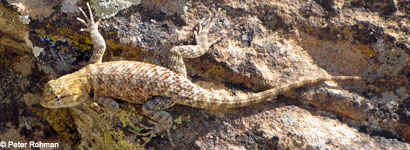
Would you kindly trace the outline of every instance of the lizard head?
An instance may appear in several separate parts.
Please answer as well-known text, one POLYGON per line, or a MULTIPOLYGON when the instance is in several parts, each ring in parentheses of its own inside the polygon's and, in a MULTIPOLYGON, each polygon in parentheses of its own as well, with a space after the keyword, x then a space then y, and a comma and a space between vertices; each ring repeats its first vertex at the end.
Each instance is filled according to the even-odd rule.
POLYGON ((40 103, 43 107, 52 108, 69 107, 74 106, 90 98, 89 93, 88 95, 87 81, 86 77, 83 75, 78 74, 78 72, 74 72, 76 73, 69 74, 61 77, 55 80, 52 80, 47 83, 44 89, 43 95, 44 99, 45 100, 40 103))

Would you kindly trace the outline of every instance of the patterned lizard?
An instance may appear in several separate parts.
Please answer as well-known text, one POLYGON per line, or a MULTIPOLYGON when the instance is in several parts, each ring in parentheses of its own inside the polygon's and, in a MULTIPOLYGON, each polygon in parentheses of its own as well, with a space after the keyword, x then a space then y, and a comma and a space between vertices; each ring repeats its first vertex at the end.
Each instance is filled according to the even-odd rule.
MULTIPOLYGON (((184 64, 182 58, 196 58, 206 53, 211 46, 221 39, 208 42, 208 31, 220 10, 215 15, 211 21, 212 12, 209 16, 204 27, 199 22, 199 32, 194 32, 197 45, 191 45, 175 46, 171 48, 170 52, 173 68, 168 69, 160 66, 133 61, 120 61, 102 62, 102 57, 106 47, 104 39, 97 29, 101 18, 94 22, 93 16, 88 3, 87 4, 90 16, 88 17, 83 10, 79 8, 85 19, 76 18, 81 22, 86 25, 87 28, 79 30, 89 32, 93 43, 93 54, 90 60, 90 64, 83 68, 73 73, 65 75, 55 80, 52 80, 47 83, 44 90, 44 99, 41 103, 42 106, 49 108, 72 107, 92 98, 89 93, 94 93, 94 97, 113 98, 126 101, 132 103, 142 104, 142 110, 144 114, 153 120, 154 127, 149 127, 150 131, 146 133, 138 134, 144 136, 151 135, 143 145, 147 144, 155 134, 166 131, 169 137, 173 120, 170 114, 164 110, 171 107, 175 104, 179 104, 208 110, 234 108, 241 107, 261 102, 293 89, 314 83, 331 80, 364 79, 356 76, 338 76, 317 78, 299 81, 279 86, 265 91, 244 96, 218 95, 193 83, 186 78, 186 73, 184 64)), ((172 145, 175 146, 174 142, 169 138, 172 145)))

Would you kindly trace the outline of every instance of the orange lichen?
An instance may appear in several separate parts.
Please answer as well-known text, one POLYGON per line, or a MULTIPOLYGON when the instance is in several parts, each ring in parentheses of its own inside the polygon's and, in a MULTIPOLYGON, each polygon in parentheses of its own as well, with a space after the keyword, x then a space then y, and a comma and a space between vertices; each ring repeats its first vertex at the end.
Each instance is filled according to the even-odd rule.
POLYGON ((375 55, 375 53, 372 48, 371 48, 369 44, 356 44, 354 45, 358 48, 354 50, 362 53, 365 54, 365 55, 370 57, 375 55))
POLYGON ((410 139, 410 127, 407 127, 403 129, 403 135, 406 139, 410 139))

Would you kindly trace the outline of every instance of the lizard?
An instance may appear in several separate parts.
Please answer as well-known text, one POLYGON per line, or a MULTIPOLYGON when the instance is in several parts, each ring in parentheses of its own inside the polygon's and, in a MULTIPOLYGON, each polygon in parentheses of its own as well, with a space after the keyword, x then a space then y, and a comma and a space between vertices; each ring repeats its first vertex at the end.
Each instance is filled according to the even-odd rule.
POLYGON ((172 116, 164 110, 177 104, 209 110, 237 108, 255 104, 275 97, 296 88, 305 86, 311 84, 332 80, 361 80, 365 78, 357 76, 337 76, 321 77, 310 79, 302 80, 278 86, 261 92, 237 96, 216 94, 193 83, 187 78, 185 67, 183 62, 183 58, 196 58, 206 53, 211 46, 221 40, 220 38, 208 43, 208 33, 216 17, 220 12, 220 8, 211 20, 212 13, 211 11, 204 27, 200 20, 198 27, 198 31, 194 31, 196 45, 189 45, 175 46, 170 49, 170 63, 174 65, 168 68, 146 63, 134 61, 118 61, 102 62, 102 57, 105 51, 106 45, 103 36, 99 33, 98 28, 101 18, 95 21, 88 2, 89 17, 80 7, 79 9, 85 19, 77 18, 77 20, 86 25, 86 28, 79 30, 89 32, 93 45, 93 52, 88 65, 73 73, 67 74, 62 76, 57 79, 48 81, 44 88, 43 94, 44 100, 39 103, 44 107, 49 108, 71 107, 82 103, 84 101, 98 97, 122 100, 131 103, 142 104, 142 110, 143 114, 152 120, 153 126, 147 127, 149 131, 145 133, 136 133, 142 136, 150 136, 143 145, 144 146, 151 140, 154 135, 164 132, 168 135, 171 144, 175 147, 170 130, 173 123, 172 116))

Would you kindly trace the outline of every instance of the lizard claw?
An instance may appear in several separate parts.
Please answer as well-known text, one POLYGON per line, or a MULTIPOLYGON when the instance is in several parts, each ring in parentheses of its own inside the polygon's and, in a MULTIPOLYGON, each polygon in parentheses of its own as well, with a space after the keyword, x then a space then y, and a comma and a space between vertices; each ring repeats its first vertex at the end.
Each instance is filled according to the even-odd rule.
POLYGON ((136 133, 136 135, 141 136, 145 136, 150 135, 148 139, 144 142, 142 146, 146 147, 144 146, 148 143, 149 143, 152 138, 156 135, 153 131, 153 130, 148 131, 150 132, 142 133, 136 133))
POLYGON ((143 127, 142 128, 151 130, 155 128, 151 126, 152 127, 148 126, 145 125, 141 124, 140 124, 139 126, 143 127))
POLYGON ((101 19, 100 17, 97 21, 97 22, 94 21, 94 17, 91 10, 89 3, 87 1, 87 5, 89 12, 89 16, 87 16, 85 12, 80 8, 79 9, 85 19, 82 19, 77 17, 77 20, 84 24, 88 28, 82 29, 79 30, 81 31, 88 31, 88 32, 95 29, 98 29, 98 25, 101 19))
POLYGON ((154 131, 154 127, 151 127, 144 125, 142 123, 138 125, 144 129, 149 130, 148 132, 144 133, 139 133, 132 130, 130 131, 139 136, 148 136, 149 134, 149 137, 144 143, 142 146, 144 146, 148 143, 149 143, 152 138, 156 135, 154 131))
POLYGON ((201 22, 200 21, 199 27, 199 31, 197 32, 202 33, 200 32, 204 33, 208 33, 210 28, 211 28, 212 24, 213 26, 215 22, 218 17, 221 13, 221 8, 216 9, 218 10, 213 9, 210 12, 208 17, 205 21, 201 22), (201 25, 204 23, 205 23, 205 26, 201 25), (212 12, 214 12, 215 11, 214 15, 212 12))
POLYGON ((220 37, 215 40, 214 40, 208 44, 211 46, 217 43, 222 41, 225 37, 223 36, 221 37, 220 37))
MULTIPOLYGON (((145 133, 135 133, 136 135, 141 136, 147 136, 149 135, 148 139, 144 142, 142 146, 144 146, 148 143, 149 143, 152 138, 156 136, 155 129, 155 127, 149 127, 142 124, 140 124, 141 127, 145 129, 149 129, 149 131, 145 133)), ((171 134, 170 129, 169 127, 166 131, 167 132, 167 136, 169 137, 170 142, 173 147, 177 147, 176 146, 173 141, 171 137, 170 138, 171 134)), ((156 123, 152 121, 148 120, 151 123, 156 125, 158 123, 156 123)))
POLYGON ((198 31, 194 31, 194 35, 197 42, 199 42, 204 43, 199 45, 202 45, 207 49, 213 45, 223 40, 223 37, 221 37, 208 43, 208 33, 210 29, 215 23, 218 17, 221 13, 221 8, 216 9, 218 10, 213 9, 209 12, 209 16, 208 17, 205 21, 201 21, 198 26, 198 31), (206 25, 203 25, 204 24, 206 25))

